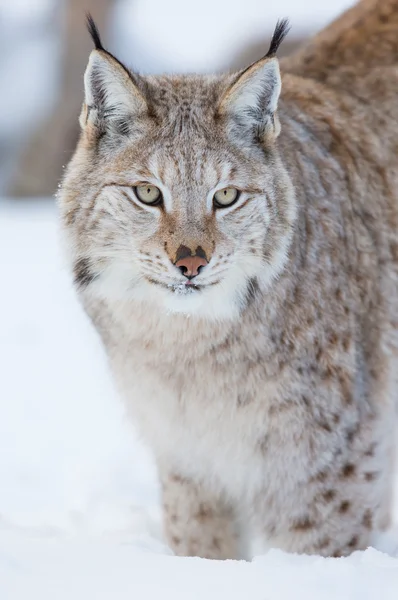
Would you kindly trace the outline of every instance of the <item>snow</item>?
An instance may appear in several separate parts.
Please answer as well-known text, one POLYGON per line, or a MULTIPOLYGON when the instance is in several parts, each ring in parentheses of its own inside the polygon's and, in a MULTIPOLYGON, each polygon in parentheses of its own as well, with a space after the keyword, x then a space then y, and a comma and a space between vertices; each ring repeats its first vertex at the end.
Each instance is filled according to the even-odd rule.
POLYGON ((103 352, 95 333, 75 298, 59 251, 54 207, 49 201, 41 203, 18 201, 14 209, 0 198, 0 261, 3 285, 0 297, 0 480, 0 517, 2 525, 44 530, 49 533, 78 531, 104 533, 130 527, 134 502, 147 505, 150 499, 156 506, 156 485, 153 466, 144 450, 133 442, 133 431, 124 420, 121 406, 114 394, 103 352))
POLYGON ((55 207, 51 201, 9 201, 0 198, 0 271, 2 275, 0 308, 0 600, 45 599, 96 600, 214 599, 283 600, 353 600, 396 599, 398 595, 398 560, 386 554, 398 555, 398 528, 375 540, 379 551, 372 548, 345 559, 329 559, 290 555, 274 550, 249 562, 220 562, 174 557, 161 538, 159 494, 155 471, 149 452, 139 441, 114 391, 100 342, 74 295, 59 249, 55 207))
POLYGON ((29 540, 22 545, 14 540, 9 546, 5 561, 0 554, 0 582, 3 581, 3 598, 11 600, 29 597, 44 600, 75 600, 96 598, 94 600, 224 600, 337 600, 396 600, 398 587, 398 561, 372 549, 354 555, 349 559, 325 559, 314 557, 290 556, 274 550, 250 563, 229 561, 223 562, 165 556, 137 550, 130 546, 111 543, 82 543, 77 546, 68 542, 61 544, 50 541, 37 543, 29 540))

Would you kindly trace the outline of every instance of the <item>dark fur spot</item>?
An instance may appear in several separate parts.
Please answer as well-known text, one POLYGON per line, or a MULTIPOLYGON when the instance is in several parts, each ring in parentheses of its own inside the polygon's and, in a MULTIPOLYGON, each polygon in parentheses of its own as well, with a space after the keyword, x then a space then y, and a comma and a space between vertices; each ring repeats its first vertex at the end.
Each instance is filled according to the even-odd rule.
POLYGON ((290 352, 294 352, 295 348, 295 345, 293 341, 291 340, 290 340, 287 345, 287 347, 290 352))
POLYGON ((336 345, 338 342, 338 337, 336 333, 334 332, 332 332, 329 337, 329 343, 332 345, 336 345))
POLYGON ((229 335, 218 345, 214 347, 215 352, 218 354, 221 352, 223 352, 229 349, 233 341, 233 337, 230 335, 229 335))
POLYGON ((301 519, 297 520, 292 526, 292 530, 299 532, 307 531, 314 528, 315 527, 315 523, 307 516, 301 519))
POLYGON ((367 529, 372 529, 372 522, 373 520, 372 513, 369 509, 365 511, 362 521, 362 525, 367 529))
POLYGON ((211 516, 211 512, 209 508, 204 504, 200 503, 198 510, 195 516, 198 520, 202 522, 209 518, 211 516))
POLYGON ((182 485, 187 483, 187 482, 186 478, 176 474, 172 474, 171 476, 170 474, 170 481, 173 483, 177 483, 182 485))
POLYGON ((347 513, 351 506, 351 503, 348 501, 343 501, 340 505, 338 510, 339 510, 340 513, 343 514, 347 513))
POLYGON ((347 352, 350 346, 350 337, 347 335, 343 337, 342 342, 343 349, 346 353, 347 352))
POLYGON ((348 443, 352 443, 356 435, 358 434, 359 430, 359 424, 358 424, 353 427, 348 429, 346 432, 346 439, 348 443))
POLYGON ((332 429, 330 425, 325 421, 321 421, 320 423, 319 421, 319 426, 325 431, 329 433, 333 432, 332 431, 332 429))
POLYGON ((301 332, 301 328, 297 325, 295 327, 294 325, 293 332, 293 336, 296 338, 300 336, 301 332))
POLYGON ((372 443, 370 447, 368 449, 364 454, 364 456, 369 457, 374 457, 376 447, 376 443, 372 443))
POLYGON ((171 540, 174 546, 177 546, 181 544, 181 540, 180 538, 176 536, 172 536, 171 540))
POLYGON ((354 535, 350 540, 348 543, 348 547, 351 549, 356 548, 359 542, 359 537, 356 535, 354 535))
POLYGON ((326 471, 320 471, 315 475, 315 479, 320 482, 324 482, 327 480, 328 476, 328 472, 326 471))
POLYGON ((270 405, 268 410, 271 417, 280 415, 281 413, 286 411, 287 410, 292 408, 292 403, 288 400, 278 403, 274 402, 274 403, 270 405))
POLYGON ((374 481, 379 475, 379 473, 377 472, 366 472, 365 475, 365 480, 369 482, 374 481))
POLYGON ((334 376, 334 372, 332 367, 329 363, 325 368, 322 374, 323 379, 329 380, 334 376))
POLYGON ((213 537, 212 544, 213 548, 216 550, 220 550, 221 546, 220 541, 217 537, 213 537))
POLYGON ((329 537, 325 536, 325 537, 321 539, 317 546, 319 550, 323 550, 329 545, 331 541, 329 537))
POLYGON ((354 475, 356 471, 356 467, 354 464, 350 463, 346 463, 343 468, 341 472, 341 476, 345 478, 346 478, 350 477, 354 475))
POLYGON ((89 260, 86 258, 81 258, 76 261, 73 269, 74 277, 74 283, 79 287, 86 287, 95 280, 97 276, 91 269, 89 260))
POLYGON ((327 502, 331 502, 336 496, 336 491, 332 489, 328 489, 330 490, 326 490, 322 495, 323 499, 327 502))

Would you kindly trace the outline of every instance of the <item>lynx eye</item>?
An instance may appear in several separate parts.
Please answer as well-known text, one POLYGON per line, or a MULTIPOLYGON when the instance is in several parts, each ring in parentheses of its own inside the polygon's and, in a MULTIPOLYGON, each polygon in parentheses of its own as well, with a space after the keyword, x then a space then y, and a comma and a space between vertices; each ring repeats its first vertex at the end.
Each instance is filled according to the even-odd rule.
POLYGON ((162 196, 161 192, 159 188, 153 185, 149 184, 139 185, 134 187, 135 194, 140 201, 146 204, 151 205, 155 205, 160 204, 162 200, 162 196))
POLYGON ((240 193, 236 188, 226 188, 219 190, 214 194, 213 201, 215 208, 225 208, 230 206, 236 202, 239 197, 240 193))

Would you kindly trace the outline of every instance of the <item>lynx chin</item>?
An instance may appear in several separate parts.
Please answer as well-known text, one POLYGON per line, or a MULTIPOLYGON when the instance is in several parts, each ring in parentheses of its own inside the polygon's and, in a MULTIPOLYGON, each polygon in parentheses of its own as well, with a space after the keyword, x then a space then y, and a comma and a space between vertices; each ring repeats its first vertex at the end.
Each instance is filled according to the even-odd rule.
POLYGON ((398 367, 398 101, 398 7, 392 0, 363 0, 280 66, 275 54, 289 27, 284 19, 277 24, 267 55, 238 73, 206 76, 143 76, 129 70, 103 47, 92 17, 87 20, 94 45, 84 78, 85 98, 80 118, 81 138, 65 175, 59 198, 62 226, 76 290, 106 349, 114 377, 129 414, 155 455, 162 487, 164 532, 174 553, 218 559, 251 557, 252 540, 288 551, 337 557, 372 544, 373 534, 390 523, 398 367))

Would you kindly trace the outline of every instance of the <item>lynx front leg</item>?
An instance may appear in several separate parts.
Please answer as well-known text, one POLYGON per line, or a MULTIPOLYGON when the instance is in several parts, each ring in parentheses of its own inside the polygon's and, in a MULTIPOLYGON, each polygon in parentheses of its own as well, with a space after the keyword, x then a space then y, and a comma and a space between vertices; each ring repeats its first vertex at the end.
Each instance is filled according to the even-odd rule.
POLYGON ((232 510, 225 505, 222 501, 206 491, 201 485, 174 473, 170 473, 162 477, 163 511, 164 528, 169 545, 176 554, 182 556, 197 556, 210 559, 231 559, 238 558, 238 539, 232 510))

